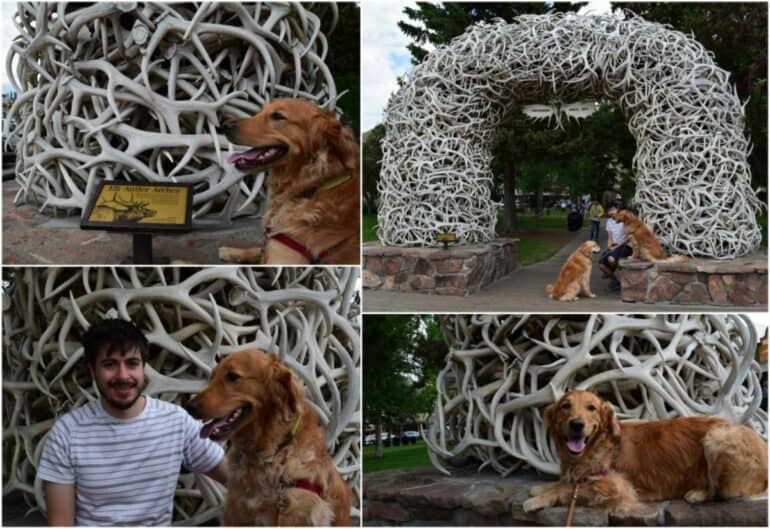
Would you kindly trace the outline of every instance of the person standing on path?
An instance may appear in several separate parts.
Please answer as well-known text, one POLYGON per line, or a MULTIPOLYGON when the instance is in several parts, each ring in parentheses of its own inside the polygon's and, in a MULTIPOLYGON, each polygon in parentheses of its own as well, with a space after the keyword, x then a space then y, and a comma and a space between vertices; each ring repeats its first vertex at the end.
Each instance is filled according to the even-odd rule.
POLYGON ((588 216, 590 220, 590 233, 589 238, 598 243, 599 241, 600 221, 604 214, 604 210, 601 204, 597 200, 593 200, 588 210, 588 216))

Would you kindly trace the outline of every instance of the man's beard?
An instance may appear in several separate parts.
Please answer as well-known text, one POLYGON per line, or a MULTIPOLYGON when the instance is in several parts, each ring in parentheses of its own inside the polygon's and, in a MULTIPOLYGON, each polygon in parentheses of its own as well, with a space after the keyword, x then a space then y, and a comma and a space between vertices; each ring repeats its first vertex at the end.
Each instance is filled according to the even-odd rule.
POLYGON ((142 395, 143 392, 149 384, 149 380, 144 376, 144 381, 140 388, 138 383, 136 386, 137 390, 136 396, 132 400, 127 403, 123 401, 117 401, 110 398, 109 393, 98 381, 95 381, 101 397, 102 398, 115 409, 123 411, 131 408, 142 395))

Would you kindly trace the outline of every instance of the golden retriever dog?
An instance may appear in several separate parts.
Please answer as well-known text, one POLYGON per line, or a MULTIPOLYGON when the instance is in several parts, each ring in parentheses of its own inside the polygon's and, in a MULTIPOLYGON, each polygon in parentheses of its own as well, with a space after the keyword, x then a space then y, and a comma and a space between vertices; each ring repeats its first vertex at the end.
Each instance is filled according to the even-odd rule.
POLYGON ((533 496, 522 505, 526 512, 552 506, 569 504, 575 484, 579 484, 576 504, 604 509, 612 513, 623 514, 635 510, 641 502, 651 502, 683 498, 692 503, 714 500, 746 499, 761 495, 767 490, 767 443, 752 429, 714 417, 685 417, 654 421, 619 422, 610 406, 594 393, 577 390, 566 394, 557 402, 546 409, 545 418, 551 438, 555 441, 561 464, 561 480, 557 483, 535 487, 530 491, 533 496))
POLYGON ((229 466, 228 491, 224 511, 224 526, 351 526, 350 513, 352 493, 337 471, 325 445, 324 436, 313 408, 305 401, 303 389, 297 377, 278 357, 256 350, 247 350, 228 355, 213 370, 209 386, 184 407, 193 417, 207 420, 199 434, 217 441, 227 439, 231 442, 228 458, 229 466))
POLYGON ((636 257, 644 260, 656 262, 682 262, 689 261, 689 257, 682 255, 674 255, 667 257, 660 243, 652 232, 650 228, 644 224, 641 220, 628 210, 621 210, 613 216, 615 221, 623 223, 627 233, 630 237, 630 242, 633 249, 632 257, 636 257))
POLYGON ((597 297, 590 290, 590 277, 592 266, 592 254, 600 252, 600 248, 596 242, 590 240, 583 243, 570 255, 560 271, 555 283, 546 287, 549 298, 561 301, 576 301, 580 293, 592 298, 597 297))
POLYGON ((227 161, 246 174, 269 171, 266 181, 270 194, 262 222, 267 241, 263 251, 262 247, 244 249, 220 247, 219 258, 224 261, 241 263, 260 262, 267 264, 360 264, 360 216, 359 153, 358 146, 351 134, 329 110, 320 108, 310 102, 297 99, 278 99, 269 103, 255 116, 226 123, 219 129, 234 143, 250 146, 249 150, 231 155, 227 161))

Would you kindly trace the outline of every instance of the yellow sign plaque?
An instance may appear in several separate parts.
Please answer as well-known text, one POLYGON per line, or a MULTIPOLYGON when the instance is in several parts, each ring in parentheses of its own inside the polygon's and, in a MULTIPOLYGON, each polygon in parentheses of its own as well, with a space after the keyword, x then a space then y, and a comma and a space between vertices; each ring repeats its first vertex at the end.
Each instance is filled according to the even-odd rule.
POLYGON ((87 214, 81 224, 81 228, 106 229, 125 231, 187 230, 191 228, 192 187, 185 184, 167 184, 116 182, 102 182, 87 210, 87 214))

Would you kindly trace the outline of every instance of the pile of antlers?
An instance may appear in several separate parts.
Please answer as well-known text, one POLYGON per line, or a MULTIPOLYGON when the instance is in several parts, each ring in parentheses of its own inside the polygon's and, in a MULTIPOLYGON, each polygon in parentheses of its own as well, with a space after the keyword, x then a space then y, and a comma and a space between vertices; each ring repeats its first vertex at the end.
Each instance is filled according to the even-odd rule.
POLYGON ((437 381, 438 399, 425 436, 432 462, 440 470, 448 474, 447 465, 466 463, 468 458, 505 476, 526 464, 553 475, 559 472, 556 450, 548 436, 542 412, 571 388, 594 390, 614 406, 618 419, 659 419, 677 416, 717 415, 751 426, 767 439, 767 413, 759 407, 762 396, 759 364, 754 360, 757 349, 757 335, 753 322, 741 315, 592 315, 584 317, 479 315, 443 317, 441 324, 450 353, 437 381))
POLYGON ((624 114, 638 147, 634 160, 636 191, 634 199, 641 217, 670 248, 681 254, 730 259, 756 251, 762 239, 755 216, 762 207, 752 187, 747 157, 751 147, 744 133, 744 110, 726 71, 715 65, 711 54, 691 37, 628 13, 626 20, 618 16, 581 16, 561 13, 519 16, 512 22, 478 23, 448 44, 433 51, 407 75, 401 88, 392 96, 386 110, 382 168, 379 183, 378 237, 384 245, 436 246, 437 232, 453 231, 462 244, 489 242, 494 236, 497 204, 491 200, 491 143, 494 132, 512 102, 568 104, 585 98, 611 100, 624 114))
MULTIPOLYGON (((79 212, 99 182, 119 177, 133 181, 193 183, 194 187, 194 215, 199 222, 228 223, 237 217, 259 214, 264 198, 263 175, 246 177, 225 161, 227 156, 215 127, 226 120, 256 114, 264 103, 278 97, 299 97, 333 109, 337 98, 334 80, 324 61, 329 46, 318 15, 300 3, 278 2, 175 3, 129 2, 69 3, 21 2, 13 20, 20 34, 14 41, 5 63, 9 78, 20 95, 12 106, 6 124, 16 120, 17 182, 21 185, 15 203, 39 204, 41 210, 79 212)), ((331 10, 334 25, 337 19, 336 4, 317 4, 313 10, 331 10)))
MULTIPOLYGON (((146 394, 179 403, 205 388, 217 356, 253 347, 276 353, 298 374, 326 432, 326 440, 338 469, 360 499, 360 364, 358 269, 350 267, 316 268, 90 268, 35 268, 15 269, 3 299, 3 470, 4 494, 19 489, 43 509, 42 485, 34 472, 42 450, 44 437, 57 417, 97 396, 82 358, 83 350, 78 338, 93 322, 105 318, 130 319, 145 333, 152 349, 145 373, 149 381, 146 394)), ((185 525, 200 525, 217 517, 225 489, 208 477, 190 474, 181 477, 174 503, 175 521, 185 525)))

